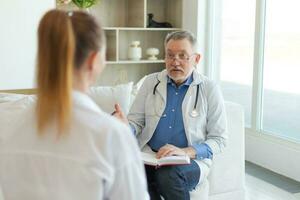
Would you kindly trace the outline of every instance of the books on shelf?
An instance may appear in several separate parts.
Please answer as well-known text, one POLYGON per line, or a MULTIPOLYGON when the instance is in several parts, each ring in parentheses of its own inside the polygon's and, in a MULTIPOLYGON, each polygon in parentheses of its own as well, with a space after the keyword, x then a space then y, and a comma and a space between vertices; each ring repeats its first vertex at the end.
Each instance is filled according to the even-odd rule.
POLYGON ((144 163, 144 164, 154 166, 161 167, 159 166, 177 165, 190 164, 190 160, 189 156, 185 155, 180 155, 163 157, 159 159, 158 160, 155 156, 155 153, 148 153, 142 152, 142 159, 144 163))

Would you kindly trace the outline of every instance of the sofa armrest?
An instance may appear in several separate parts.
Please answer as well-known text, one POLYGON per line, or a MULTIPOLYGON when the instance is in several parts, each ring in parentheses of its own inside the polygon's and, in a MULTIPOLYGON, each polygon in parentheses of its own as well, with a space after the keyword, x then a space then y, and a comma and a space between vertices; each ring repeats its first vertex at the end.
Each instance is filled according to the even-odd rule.
POLYGON ((242 106, 235 103, 229 102, 225 102, 225 106, 227 118, 228 130, 228 144, 225 150, 221 154, 214 156, 213 164, 209 174, 208 178, 210 185, 210 195, 229 192, 236 190, 244 190, 244 181, 245 177, 244 172, 245 172, 244 151, 244 112, 242 106))

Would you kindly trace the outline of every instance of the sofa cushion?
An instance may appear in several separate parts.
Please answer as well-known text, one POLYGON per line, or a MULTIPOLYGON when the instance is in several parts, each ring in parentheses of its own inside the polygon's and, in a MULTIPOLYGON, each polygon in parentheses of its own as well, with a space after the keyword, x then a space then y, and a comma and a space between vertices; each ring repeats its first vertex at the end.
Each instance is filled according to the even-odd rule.
POLYGON ((132 93, 133 82, 130 82, 130 83, 113 86, 99 86, 91 87, 89 92, 88 93, 90 96, 100 108, 104 111, 108 113, 112 113, 114 110, 114 106, 117 102, 121 107, 126 116, 129 110, 131 99, 131 91, 132 93))
MULTIPOLYGON (((127 114, 129 110, 131 99, 131 94, 133 86, 133 82, 112 86, 99 86, 91 87, 88 93, 89 95, 102 110, 109 113, 113 112, 115 103, 119 103, 121 107, 125 114, 127 114)), ((0 104, 2 104, 2 109, 3 113, 5 107, 11 108, 6 112, 11 112, 12 110, 24 108, 35 101, 36 97, 35 95, 28 95, 12 93, 0 93, 0 104), (4 103, 10 103, 8 104, 3 104, 4 103)))
POLYGON ((34 98, 35 95, 26 95, 22 94, 8 93, 0 93, 0 103, 12 102, 20 100, 24 98, 26 99, 27 98, 34 98))

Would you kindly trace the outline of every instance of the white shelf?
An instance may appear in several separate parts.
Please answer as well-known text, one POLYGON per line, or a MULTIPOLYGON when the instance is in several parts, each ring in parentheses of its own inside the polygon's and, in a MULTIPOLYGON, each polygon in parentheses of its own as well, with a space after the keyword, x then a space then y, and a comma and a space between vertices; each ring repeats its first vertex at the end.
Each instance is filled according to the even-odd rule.
POLYGON ((144 30, 151 31, 176 31, 181 30, 183 29, 177 28, 144 28, 144 30))
POLYGON ((157 63, 163 63, 166 61, 162 60, 136 60, 138 61, 132 60, 120 60, 118 61, 107 61, 106 64, 142 64, 157 63))
POLYGON ((106 61, 106 64, 118 64, 120 62, 114 61, 106 61))
POLYGON ((173 31, 182 30, 179 28, 150 28, 134 27, 104 27, 104 30, 120 30, 135 31, 173 31))
MULTIPOLYGON (((96 82, 100 84, 114 84, 122 82, 137 81, 145 75, 162 70, 165 66, 163 58, 165 57, 164 40, 168 33, 182 29, 182 16, 183 0, 108 0, 106 1, 101 1, 90 9, 90 13, 94 16, 96 20, 100 22, 105 32, 106 38, 106 64, 110 66, 104 70, 102 77, 96 82), (142 52, 142 60, 129 60, 128 55, 128 50, 133 41, 140 41, 140 45, 142 52), (175 28, 147 28, 148 24, 148 14, 152 12, 154 16, 153 19, 157 22, 168 22, 175 28), (156 48, 160 51, 157 57, 160 60, 147 60, 147 56, 146 53, 148 48, 156 48)), ((67 10, 76 9, 76 6, 58 6, 59 8, 67 10)))

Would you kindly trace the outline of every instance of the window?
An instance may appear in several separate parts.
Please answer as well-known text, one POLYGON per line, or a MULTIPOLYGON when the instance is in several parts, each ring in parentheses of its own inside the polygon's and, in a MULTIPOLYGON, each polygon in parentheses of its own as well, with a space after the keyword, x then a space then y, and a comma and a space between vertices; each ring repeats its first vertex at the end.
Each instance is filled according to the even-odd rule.
POLYGON ((222 21, 221 41, 220 70, 221 87, 222 87, 224 97, 226 100, 236 102, 244 106, 246 126, 250 126, 251 122, 251 106, 253 67, 254 34, 255 22, 255 0, 244 1, 236 0, 228 0, 223 2, 221 22, 222 21))
POLYGON ((298 26, 300 17, 299 9, 300 5, 300 1, 290 0, 285 1, 277 0, 268 1, 266 0, 257 1, 261 5, 256 5, 256 0, 241 1, 239 0, 227 0, 220 4, 222 12, 221 17, 220 55, 214 55, 212 56, 220 58, 220 80, 225 100, 236 102, 244 106, 245 112, 246 126, 260 132, 265 133, 300 142, 300 61, 299 57, 300 47, 300 26, 298 26), (263 84, 258 84, 252 80, 258 80, 263 84), (261 51, 253 46, 262 47, 261 51), (259 98, 253 98, 253 96, 261 97, 261 103, 259 98), (261 62, 255 62, 256 59, 261 59, 261 62), (258 123, 250 121, 254 118, 258 123), (257 40, 258 36, 263 39, 257 40), (259 111, 252 113, 256 109, 259 111))
POLYGON ((300 28, 299 24, 300 14, 299 10, 300 2, 293 0, 286 0, 284 3, 280 0, 267 1, 266 8, 265 39, 264 70, 263 82, 264 87, 263 94, 263 130, 282 137, 300 141, 300 61, 299 57, 300 49, 300 28))

